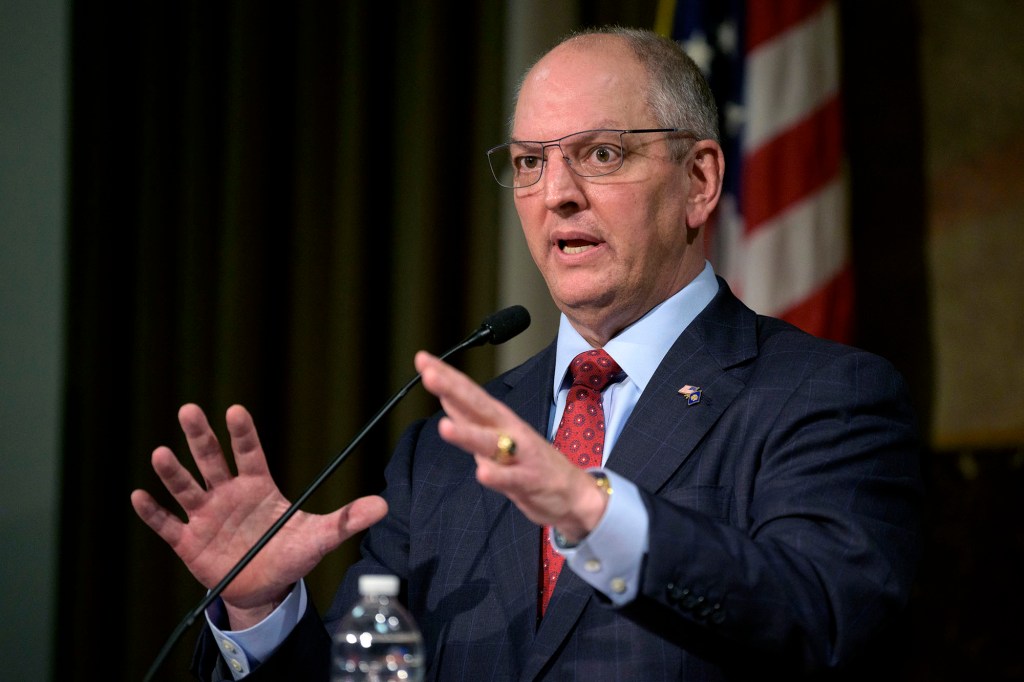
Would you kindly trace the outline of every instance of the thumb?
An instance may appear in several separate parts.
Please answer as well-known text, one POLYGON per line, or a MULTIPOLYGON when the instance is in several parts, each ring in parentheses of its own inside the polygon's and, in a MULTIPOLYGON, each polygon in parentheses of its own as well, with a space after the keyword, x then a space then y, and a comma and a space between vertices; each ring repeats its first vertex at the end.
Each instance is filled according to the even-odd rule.
POLYGON ((335 549, 352 536, 366 529, 383 518, 387 514, 388 506, 386 502, 382 497, 373 495, 358 498, 341 508, 325 517, 328 531, 323 539, 325 543, 324 554, 335 549))

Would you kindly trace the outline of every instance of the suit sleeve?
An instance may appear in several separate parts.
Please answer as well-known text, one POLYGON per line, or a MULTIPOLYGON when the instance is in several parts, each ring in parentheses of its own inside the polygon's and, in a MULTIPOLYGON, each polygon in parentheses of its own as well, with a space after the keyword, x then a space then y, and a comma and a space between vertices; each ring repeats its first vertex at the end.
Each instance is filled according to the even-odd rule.
POLYGON ((755 377, 715 430, 721 436, 710 438, 687 460, 688 466, 721 471, 717 479, 698 476, 670 494, 643 493, 650 518, 649 548, 634 617, 662 619, 668 616, 679 639, 689 648, 735 657, 737 645, 754 657, 806 671, 847 667, 896 619, 907 603, 919 550, 919 516, 922 497, 915 426, 902 380, 886 361, 866 353, 850 351, 803 373, 788 389, 783 378, 755 377))
MULTIPOLYGON (((329 676, 330 648, 331 640, 314 605, 310 601, 303 616, 289 635, 267 660, 261 663, 244 679, 248 682, 267 682, 281 680, 292 680, 327 681, 329 676)), ((217 644, 208 626, 204 626, 192 662, 192 674, 196 679, 213 682, 233 682, 233 678, 217 648, 217 644)))

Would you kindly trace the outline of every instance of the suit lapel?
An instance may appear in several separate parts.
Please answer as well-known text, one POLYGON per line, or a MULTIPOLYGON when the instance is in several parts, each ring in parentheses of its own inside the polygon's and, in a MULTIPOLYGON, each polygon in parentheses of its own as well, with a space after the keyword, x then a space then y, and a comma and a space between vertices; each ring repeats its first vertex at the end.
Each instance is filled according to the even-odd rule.
MULTIPOLYGON (((743 381, 728 370, 756 356, 756 316, 733 295, 724 280, 719 279, 719 292, 709 305, 680 335, 659 366, 628 419, 609 458, 608 468, 622 474, 643 489, 656 492, 686 460, 744 386, 743 381), (687 384, 701 386, 701 401, 691 406, 678 391, 687 384)), ((550 605, 524 664, 522 680, 534 680, 569 635, 594 593, 593 588, 567 568, 561 573, 550 605)), ((539 552, 535 548, 532 552, 535 575, 539 552)))
POLYGON ((656 493, 687 459, 743 388, 744 384, 738 373, 729 370, 756 356, 756 316, 732 295, 722 281, 719 294, 680 336, 659 366, 628 419, 609 459, 608 467, 627 477, 643 489, 656 493), (679 391, 686 385, 701 387, 701 400, 691 405, 679 391))

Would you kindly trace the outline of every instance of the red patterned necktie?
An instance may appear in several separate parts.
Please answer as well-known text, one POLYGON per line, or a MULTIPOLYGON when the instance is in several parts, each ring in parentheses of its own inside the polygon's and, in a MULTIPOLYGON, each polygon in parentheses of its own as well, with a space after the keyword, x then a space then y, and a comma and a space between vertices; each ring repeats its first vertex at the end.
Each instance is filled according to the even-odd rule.
MULTIPOLYGON (((614 379, 619 379, 622 372, 621 368, 603 349, 586 351, 576 356, 570 366, 569 371, 573 382, 568 393, 562 418, 552 444, 582 469, 599 467, 602 462, 605 428, 605 422, 601 391, 614 379)), ((544 615, 564 561, 563 557, 554 550, 549 539, 549 526, 544 526, 541 537, 542 561, 540 580, 540 615, 544 615)))

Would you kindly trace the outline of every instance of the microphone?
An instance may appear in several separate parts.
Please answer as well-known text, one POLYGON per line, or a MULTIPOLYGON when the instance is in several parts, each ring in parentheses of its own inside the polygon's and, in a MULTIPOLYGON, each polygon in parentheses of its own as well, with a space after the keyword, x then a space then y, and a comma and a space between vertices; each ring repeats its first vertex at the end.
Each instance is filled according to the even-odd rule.
MULTIPOLYGON (((146 682, 152 679, 180 637, 251 561, 308 499, 350 454, 372 428, 422 379, 418 373, 380 409, 341 452, 333 459, 305 490, 224 577, 177 626, 161 650, 144 678, 146 682)), ((531 322, 529 312, 521 305, 514 305, 496 312, 484 319, 479 327, 458 344, 438 357, 442 360, 461 350, 489 343, 495 345, 503 343, 523 332, 531 322)))
POLYGON ((486 342, 495 345, 501 344, 520 334, 530 325, 531 319, 527 310, 522 305, 513 305, 497 312, 485 318, 478 329, 472 333, 460 344, 446 353, 442 359, 455 352, 464 348, 480 345, 486 342))

